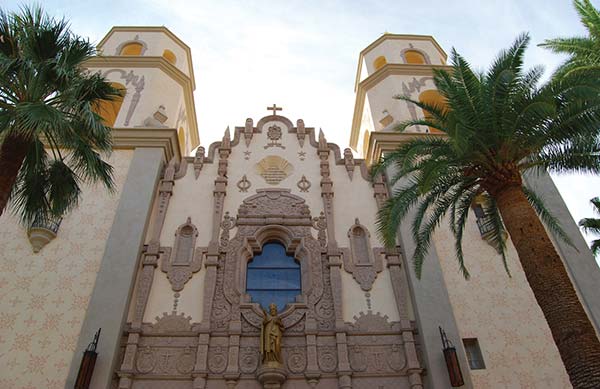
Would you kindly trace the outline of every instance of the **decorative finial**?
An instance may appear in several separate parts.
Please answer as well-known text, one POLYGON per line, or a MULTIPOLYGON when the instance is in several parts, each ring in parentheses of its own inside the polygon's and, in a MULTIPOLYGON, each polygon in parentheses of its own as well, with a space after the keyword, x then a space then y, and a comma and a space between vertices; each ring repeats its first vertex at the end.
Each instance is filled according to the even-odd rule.
POLYGON ((272 110, 273 112, 273 116, 276 116, 277 115, 276 111, 281 111, 282 109, 281 107, 277 107, 274 103, 272 107, 267 107, 267 110, 272 110))

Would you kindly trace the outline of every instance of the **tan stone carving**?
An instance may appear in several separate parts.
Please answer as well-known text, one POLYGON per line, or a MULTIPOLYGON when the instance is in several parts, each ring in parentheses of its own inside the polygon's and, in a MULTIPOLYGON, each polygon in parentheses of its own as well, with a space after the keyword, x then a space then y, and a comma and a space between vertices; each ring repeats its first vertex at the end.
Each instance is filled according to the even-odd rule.
POLYGON ((267 136, 270 141, 267 145, 264 146, 265 149, 272 147, 278 147, 282 149, 285 149, 285 145, 284 147, 280 142, 280 141, 282 137, 282 130, 280 126, 276 125, 273 125, 268 128, 267 132, 267 136))
POLYGON ((327 243, 326 234, 327 225, 326 218, 323 212, 321 212, 319 217, 317 217, 313 218, 313 224, 314 228, 318 230, 318 240, 322 248, 326 248, 327 243))
POLYGON ((263 177, 268 184, 277 185, 291 174, 294 170, 293 165, 283 158, 278 156, 267 156, 261 160, 255 165, 257 173, 263 177))
POLYGON ((145 326, 145 332, 156 334, 161 333, 188 332, 192 330, 191 320, 191 316, 186 317, 184 313, 177 314, 176 312, 172 312, 168 314, 164 312, 162 317, 156 316, 156 322, 147 328, 145 326))
POLYGON ((235 218, 231 217, 228 212, 226 212, 221 223, 221 228, 222 230, 220 238, 220 245, 222 249, 226 248, 229 243, 229 231, 235 227, 236 223, 235 218))
POLYGON ((358 316, 353 317, 355 321, 354 323, 346 323, 349 332, 367 333, 374 332, 396 332, 400 331, 400 322, 389 322, 387 314, 382 316, 380 312, 374 313, 369 310, 366 314, 361 311, 358 316))
POLYGON ((307 363, 306 356, 306 349, 307 348, 303 347, 296 346, 289 349, 286 360, 287 366, 290 372, 298 374, 304 372, 307 363))
POLYGON ((306 136, 306 131, 304 122, 302 119, 298 119, 297 122, 297 129, 296 127, 297 136, 301 149, 304 145, 304 141, 306 136))
POLYGON ((311 185, 310 180, 309 182, 304 174, 301 179, 301 180, 298 181, 297 186, 300 190, 302 192, 309 192, 311 185))
POLYGON ((247 118, 245 124, 243 131, 246 147, 249 147, 253 134, 253 121, 251 118, 247 118))
POLYGON ((174 247, 168 260, 161 262, 161 270, 166 273, 172 287, 172 290, 177 292, 182 290, 185 284, 192 276, 192 274, 200 270, 202 262, 203 250, 194 248, 198 232, 195 226, 191 223, 191 219, 188 217, 187 221, 177 229, 174 247))
POLYGON ((344 260, 344 268, 348 273, 352 274, 354 279, 358 282, 362 290, 369 291, 372 287, 378 273, 382 271, 383 267, 382 258, 382 249, 371 249, 370 240, 370 235, 365 226, 361 225, 357 217, 354 225, 349 228, 348 235, 350 242, 350 253, 344 249, 343 262, 344 260))
POLYGON ((337 354, 335 346, 319 346, 318 349, 318 364, 321 369, 325 372, 332 372, 336 370, 337 366, 337 354))
POLYGON ((248 180, 246 175, 244 174, 242 178, 237 182, 236 186, 238 187, 240 193, 241 192, 247 192, 248 190, 252 185, 250 181, 248 180))
POLYGON ((355 167, 354 157, 350 148, 346 148, 345 150, 344 148, 344 164, 350 180, 352 180, 355 167))
POLYGON ((203 166, 205 157, 205 148, 201 146, 197 148, 194 158, 193 162, 194 170, 194 174, 196 179, 198 178, 203 166))
POLYGON ((277 367, 281 366, 283 362, 281 353, 281 349, 284 327, 281 318, 278 314, 276 305, 272 303, 269 306, 269 312, 264 311, 264 317, 261 329, 260 347, 261 359, 263 365, 267 365, 273 367, 277 367))

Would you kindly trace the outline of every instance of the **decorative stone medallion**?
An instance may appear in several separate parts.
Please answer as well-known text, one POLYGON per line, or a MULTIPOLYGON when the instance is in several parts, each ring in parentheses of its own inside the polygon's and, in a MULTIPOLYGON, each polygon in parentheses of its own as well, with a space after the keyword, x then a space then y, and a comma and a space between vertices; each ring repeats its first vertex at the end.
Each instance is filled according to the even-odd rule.
POLYGON ((255 165, 257 173, 263 177, 268 184, 276 185, 291 175, 294 169, 292 165, 286 160, 278 156, 271 155, 264 158, 255 165))

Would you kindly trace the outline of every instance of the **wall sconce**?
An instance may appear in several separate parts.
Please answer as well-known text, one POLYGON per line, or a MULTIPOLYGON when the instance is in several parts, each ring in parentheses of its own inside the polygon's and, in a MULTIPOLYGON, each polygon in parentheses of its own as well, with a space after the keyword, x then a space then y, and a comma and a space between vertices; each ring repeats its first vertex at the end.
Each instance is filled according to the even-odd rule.
POLYGON ((99 328, 94 337, 92 342, 88 346, 84 352, 83 356, 77 377, 75 384, 74 389, 88 389, 90 384, 97 356, 96 350, 101 330, 101 328, 99 328))
POLYGON ((440 325, 439 329, 443 347, 443 352, 449 375, 450 381, 452 387, 459 387, 464 385, 464 382, 456 351, 456 349, 453 345, 451 341, 447 337, 445 332, 440 325))
POLYGON ((62 218, 45 217, 43 218, 36 218, 27 231, 29 240, 32 246, 34 253, 38 253, 42 248, 56 237, 62 218))

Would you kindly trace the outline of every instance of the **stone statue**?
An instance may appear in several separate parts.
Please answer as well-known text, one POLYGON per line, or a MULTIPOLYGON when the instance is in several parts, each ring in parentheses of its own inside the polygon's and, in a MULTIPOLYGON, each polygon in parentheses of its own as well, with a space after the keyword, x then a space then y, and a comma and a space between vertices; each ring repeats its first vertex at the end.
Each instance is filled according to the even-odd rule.
POLYGON ((282 366, 282 362, 281 347, 284 327, 280 318, 277 314, 277 306, 272 302, 269 306, 269 313, 263 310, 265 316, 261 330, 260 349, 263 365, 268 366, 282 366))

